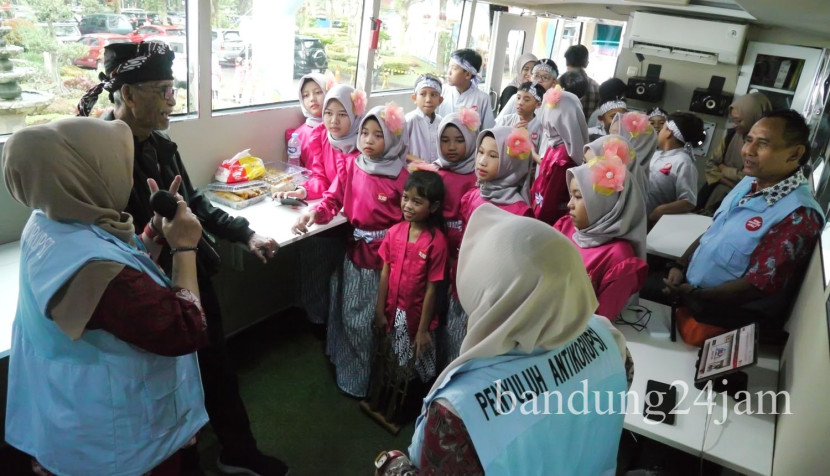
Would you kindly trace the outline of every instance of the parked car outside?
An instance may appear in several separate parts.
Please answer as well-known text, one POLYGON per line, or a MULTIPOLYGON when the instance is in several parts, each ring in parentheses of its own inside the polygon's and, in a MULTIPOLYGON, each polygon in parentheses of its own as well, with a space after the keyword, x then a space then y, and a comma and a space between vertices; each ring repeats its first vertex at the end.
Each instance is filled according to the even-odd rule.
POLYGON ((128 19, 125 15, 117 14, 97 13, 84 16, 78 26, 82 34, 103 33, 110 33, 122 35, 127 35, 133 31, 133 27, 128 19))
POLYGON ((328 66, 328 62, 326 53, 321 41, 315 37, 295 35, 294 58, 294 67, 293 76, 295 79, 312 72, 318 71, 324 74, 328 66))
POLYGON ((152 36, 148 37, 143 41, 152 41, 164 43, 168 45, 174 53, 174 59, 172 67, 175 85, 178 88, 187 88, 188 74, 186 40, 185 36, 176 36, 164 35, 162 36, 152 36))
POLYGON ((131 24, 133 29, 143 26, 146 23, 150 23, 146 10, 135 8, 121 8, 121 14, 125 15, 129 20, 131 24))
MULTIPOLYGON (((81 37, 81 33, 78 27, 77 23, 67 22, 54 22, 52 25, 56 40, 62 43, 70 43, 78 41, 81 37)), ((48 23, 37 23, 38 27, 48 32, 48 23)))
POLYGON ((128 35, 133 42, 138 43, 145 40, 147 37, 162 36, 185 36, 185 29, 178 27, 154 25, 145 25, 138 28, 128 35))
POLYGON ((234 65, 237 58, 246 46, 238 30, 232 29, 215 29, 211 31, 212 39, 212 53, 216 54, 220 64, 225 65, 234 65))
POLYGON ((96 69, 103 71, 103 58, 102 53, 105 46, 115 43, 131 43, 130 38, 125 35, 106 33, 96 33, 82 36, 77 42, 89 48, 87 55, 79 58, 75 58, 72 62, 74 65, 85 68, 96 69))
POLYGON ((173 25, 185 27, 186 23, 186 16, 184 12, 178 11, 168 11, 168 22, 173 25))

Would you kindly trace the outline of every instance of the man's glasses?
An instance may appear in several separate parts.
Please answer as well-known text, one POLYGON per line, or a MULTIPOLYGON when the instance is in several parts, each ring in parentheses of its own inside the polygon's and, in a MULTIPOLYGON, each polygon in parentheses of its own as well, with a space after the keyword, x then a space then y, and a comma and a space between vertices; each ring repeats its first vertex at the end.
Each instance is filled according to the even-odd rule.
POLYGON ((150 90, 160 94, 164 100, 169 100, 175 96, 177 89, 172 86, 151 86, 140 84, 134 84, 133 86, 141 89, 150 90))

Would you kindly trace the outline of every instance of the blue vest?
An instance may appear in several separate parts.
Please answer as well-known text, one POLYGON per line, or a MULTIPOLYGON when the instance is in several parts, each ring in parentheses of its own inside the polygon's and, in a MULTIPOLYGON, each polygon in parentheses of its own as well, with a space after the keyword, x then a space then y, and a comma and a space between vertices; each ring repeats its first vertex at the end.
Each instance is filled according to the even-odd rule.
POLYGON ((37 209, 32 214, 22 234, 19 301, 13 327, 6 419, 6 439, 12 445, 36 458, 47 470, 60 475, 140 475, 150 470, 187 443, 207 421, 196 353, 174 358, 156 355, 131 345, 102 330, 86 330, 80 339, 73 341, 48 317, 47 309, 51 298, 86 263, 92 260, 109 260, 145 272, 161 286, 170 286, 169 281, 147 255, 94 226, 52 221, 37 209))
MULTIPOLYGON (((455 369, 446 377, 440 388, 425 398, 424 410, 436 399, 445 399, 450 403, 465 424, 486 475, 614 475, 618 448, 624 420, 626 381, 624 366, 615 340, 605 325, 597 320, 605 318, 594 316, 583 334, 565 345, 549 351, 537 350, 530 354, 516 353, 469 361, 455 369)), ((418 420, 409 453, 413 463, 419 467, 426 420, 423 412, 418 420)))
POLYGON ((814 198, 808 183, 804 182, 770 207, 762 196, 754 197, 741 206, 737 203, 750 191, 754 177, 744 177, 724 199, 714 216, 711 226, 700 238, 699 245, 692 257, 686 276, 690 284, 701 287, 713 287, 744 276, 748 268, 751 256, 760 241, 770 229, 800 207, 807 207, 816 210, 823 220, 824 215, 814 198))

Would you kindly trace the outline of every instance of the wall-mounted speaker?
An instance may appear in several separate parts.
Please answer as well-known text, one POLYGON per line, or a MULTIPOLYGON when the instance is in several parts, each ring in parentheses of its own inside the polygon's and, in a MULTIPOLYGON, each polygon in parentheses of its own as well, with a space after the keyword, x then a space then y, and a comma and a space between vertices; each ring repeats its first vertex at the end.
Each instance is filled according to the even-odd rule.
POLYGON ((721 92, 714 92, 708 89, 700 88, 696 88, 693 94, 689 108, 690 111, 718 116, 724 116, 733 99, 733 95, 721 92))
POLYGON ((633 77, 628 79, 628 83, 627 87, 626 96, 631 99, 635 99, 648 102, 658 102, 662 100, 665 88, 665 80, 659 79, 654 79, 646 77, 633 77))

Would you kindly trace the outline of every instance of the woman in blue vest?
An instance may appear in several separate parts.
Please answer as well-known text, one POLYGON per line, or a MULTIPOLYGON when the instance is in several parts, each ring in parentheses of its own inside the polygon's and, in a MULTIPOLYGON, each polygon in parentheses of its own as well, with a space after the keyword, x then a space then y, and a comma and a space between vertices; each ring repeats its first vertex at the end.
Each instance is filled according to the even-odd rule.
POLYGON ((196 278, 196 246, 202 233, 198 220, 180 200, 173 220, 165 219, 161 230, 146 229, 136 237, 131 215, 124 213, 132 186, 133 138, 130 128, 122 121, 102 121, 90 118, 71 118, 45 125, 28 127, 12 135, 3 148, 2 161, 5 183, 14 199, 34 210, 21 236, 20 289, 10 354, 5 434, 8 443, 31 456, 36 474, 83 475, 140 475, 178 469, 177 451, 194 443, 197 432, 207 421, 195 350, 208 341, 196 278), (162 236, 172 249, 173 268, 172 283, 150 257, 158 257, 162 236))
POLYGON ((402 474, 406 469, 428 474, 586 474, 614 474, 624 416, 626 384, 625 341, 607 319, 593 315, 598 304, 579 253, 565 236, 538 220, 518 217, 486 203, 472 214, 460 251, 457 286, 460 303, 469 314, 468 329, 459 357, 446 367, 426 398, 409 450, 411 463, 399 451, 381 453, 375 463, 379 475, 402 474), (570 396, 579 404, 568 406, 570 396))

